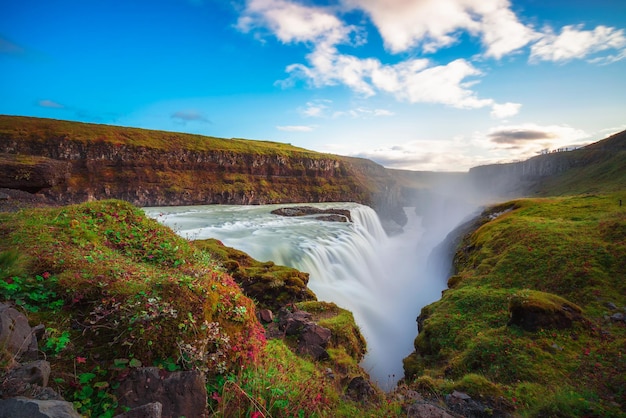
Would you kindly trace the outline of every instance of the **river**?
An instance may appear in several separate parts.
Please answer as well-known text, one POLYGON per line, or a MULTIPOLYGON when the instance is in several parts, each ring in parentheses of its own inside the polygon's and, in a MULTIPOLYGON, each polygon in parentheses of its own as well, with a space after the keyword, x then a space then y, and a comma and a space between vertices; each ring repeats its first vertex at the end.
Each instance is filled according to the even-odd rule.
POLYGON ((375 212, 369 207, 354 203, 305 204, 321 208, 350 209, 353 223, 332 222, 317 220, 313 216, 299 217, 286 217, 270 214, 273 209, 295 205, 229 206, 223 205, 143 208, 147 215, 170 227, 180 235, 190 240, 216 238, 226 245, 243 251, 259 261, 271 261, 310 273, 309 288, 315 292, 319 300, 334 302, 352 312, 368 344, 368 352, 361 364, 382 389, 390 390, 403 375, 402 359, 413 351, 413 341, 417 333, 416 318, 422 307, 440 298, 441 292, 445 288, 450 260, 428 260, 432 250, 458 222, 454 220, 449 227, 435 229, 425 226, 412 208, 405 208, 409 221, 402 234, 387 237, 375 212))

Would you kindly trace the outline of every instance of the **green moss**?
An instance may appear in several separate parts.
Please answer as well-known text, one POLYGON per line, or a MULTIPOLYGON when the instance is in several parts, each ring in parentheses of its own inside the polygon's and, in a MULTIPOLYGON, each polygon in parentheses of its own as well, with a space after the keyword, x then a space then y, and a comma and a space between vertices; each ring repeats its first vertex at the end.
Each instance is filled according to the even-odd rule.
POLYGON ((313 319, 321 326, 330 329, 332 333, 332 337, 330 343, 331 347, 341 347, 358 363, 366 353, 366 343, 355 321, 352 313, 339 307, 335 303, 310 301, 308 302, 301 302, 297 304, 298 308, 313 314, 313 319))
POLYGON ((501 214, 496 218, 483 217, 461 243, 455 257, 456 272, 449 281, 450 287, 440 300, 424 308, 421 314, 422 329, 415 342, 416 351, 404 360, 405 372, 416 388, 423 384, 422 377, 427 376, 436 387, 434 392, 445 393, 451 389, 448 381, 457 389, 472 387, 476 394, 495 395, 493 388, 501 392, 508 404, 514 405, 521 416, 616 416, 614 401, 624 406, 626 398, 618 377, 626 375, 626 363, 623 359, 623 348, 618 348, 626 339, 626 330, 617 323, 606 319, 612 311, 606 307, 609 301, 619 307, 626 305, 626 284, 623 279, 626 272, 625 211, 618 203, 621 194, 601 195, 543 199, 522 199, 502 204, 487 212, 501 214), (536 326, 527 328, 517 326, 520 315, 535 321, 536 326))
POLYGON ((211 239, 194 241, 194 246, 209 254, 225 268, 239 284, 246 295, 255 300, 258 306, 276 311, 282 306, 300 301, 316 299, 314 293, 306 286, 308 282, 308 274, 289 267, 276 265, 272 262, 258 262, 243 252, 223 245, 219 240, 211 239))

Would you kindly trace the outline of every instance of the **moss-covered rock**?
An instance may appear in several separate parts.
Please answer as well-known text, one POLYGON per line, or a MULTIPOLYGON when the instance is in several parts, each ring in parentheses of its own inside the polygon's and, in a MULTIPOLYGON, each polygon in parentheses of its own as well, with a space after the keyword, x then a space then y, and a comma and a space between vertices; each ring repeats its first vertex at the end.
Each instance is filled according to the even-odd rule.
POLYGON ((224 245, 215 239, 193 241, 196 247, 211 254, 220 263, 242 288, 245 294, 256 302, 259 307, 270 309, 276 312, 283 306, 301 301, 316 300, 315 294, 307 286, 309 278, 308 274, 289 267, 276 265, 272 262, 258 262, 242 251, 224 245))
POLYGON ((574 320, 582 320, 582 309, 576 305, 556 295, 547 293, 527 290, 523 290, 513 295, 510 299, 509 303, 510 319, 508 325, 517 325, 528 331, 536 331, 543 328, 548 329, 554 328, 559 329, 571 328, 574 320))

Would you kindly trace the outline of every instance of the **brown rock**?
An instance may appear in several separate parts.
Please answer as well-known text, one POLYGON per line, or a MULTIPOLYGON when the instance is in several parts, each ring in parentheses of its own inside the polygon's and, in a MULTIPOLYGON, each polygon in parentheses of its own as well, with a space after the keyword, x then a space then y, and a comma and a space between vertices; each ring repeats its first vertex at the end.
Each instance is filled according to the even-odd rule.
POLYGON ((159 402, 153 402, 136 408, 131 409, 131 410, 115 416, 114 418, 162 418, 162 411, 163 405, 159 402))
POLYGON ((260 320, 264 322, 265 323, 269 323, 273 322, 273 314, 271 310, 267 309, 262 309, 258 311, 260 320))
POLYGON ((12 398, 10 399, 0 400, 0 418, 82 418, 74 409, 70 402, 54 400, 39 400, 23 398, 12 398))
POLYGON ((13 356, 18 357, 30 348, 33 337, 32 330, 28 323, 27 318, 20 312, 6 304, 0 303, 0 347, 4 347, 13 356))
POLYGON ((423 402, 417 402, 407 408, 407 417, 412 418, 454 418, 453 416, 443 409, 435 405, 429 403, 423 402))
POLYGON ((162 417, 167 418, 184 416, 202 418, 208 416, 207 407, 207 394, 203 375, 198 371, 169 372, 153 367, 135 369, 126 380, 122 382, 117 392, 120 405, 133 408, 145 405, 149 403, 158 402, 162 404, 162 417))

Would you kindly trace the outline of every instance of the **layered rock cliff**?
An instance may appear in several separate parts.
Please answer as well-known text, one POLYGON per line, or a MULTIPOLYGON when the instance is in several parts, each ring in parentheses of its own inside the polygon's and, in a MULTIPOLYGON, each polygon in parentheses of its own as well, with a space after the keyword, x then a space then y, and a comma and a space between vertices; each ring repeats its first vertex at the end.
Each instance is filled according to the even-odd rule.
POLYGON ((105 198, 118 198, 143 206, 214 204, 258 204, 302 202, 353 201, 373 206, 383 217, 396 215, 399 194, 394 180, 384 168, 371 161, 318 153, 274 142, 214 138, 195 135, 21 117, 0 116, 0 187, 36 193, 55 203, 72 203, 105 198))

